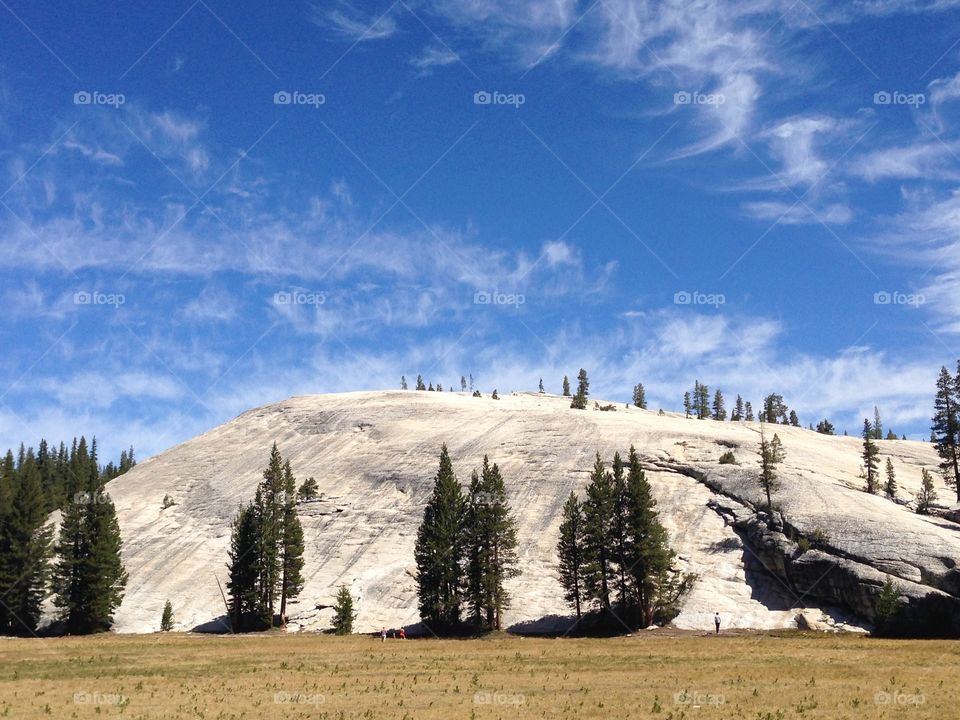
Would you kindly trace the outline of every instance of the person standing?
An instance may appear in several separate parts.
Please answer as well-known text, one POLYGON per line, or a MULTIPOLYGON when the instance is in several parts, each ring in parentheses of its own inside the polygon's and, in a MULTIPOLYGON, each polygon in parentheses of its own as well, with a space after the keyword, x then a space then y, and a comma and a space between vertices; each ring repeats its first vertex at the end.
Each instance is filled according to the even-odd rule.
POLYGON ((406 639, 405 627, 401 627, 400 629, 399 636, 401 640, 406 639))
POLYGON ((715 612, 714 622, 715 624, 715 634, 719 634, 721 622, 721 618, 720 617, 719 612, 715 612))
POLYGON ((382 626, 381 633, 381 642, 385 642, 387 634, 386 628, 382 626))

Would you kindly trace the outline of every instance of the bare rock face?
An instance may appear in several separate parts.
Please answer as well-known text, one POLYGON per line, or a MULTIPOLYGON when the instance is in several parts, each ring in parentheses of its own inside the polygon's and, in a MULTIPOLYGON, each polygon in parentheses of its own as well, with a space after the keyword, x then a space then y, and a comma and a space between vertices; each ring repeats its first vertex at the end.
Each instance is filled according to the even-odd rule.
MULTIPOLYGON (((258 408, 136 466, 107 487, 117 507, 129 580, 123 603, 116 615, 116 630, 146 633, 157 629, 165 599, 173 603, 178 629, 227 630, 220 585, 225 585, 230 522, 239 505, 251 499, 274 441, 300 481, 313 475, 322 497, 298 506, 305 533, 306 588, 289 609, 292 628, 328 628, 337 587, 347 584, 357 601, 359 631, 414 624, 418 621, 413 555, 416 530, 431 491, 440 445, 447 443, 460 481, 465 484, 485 454, 500 465, 519 526, 521 576, 507 586, 514 600, 506 621, 521 630, 566 630, 571 622, 557 579, 555 549, 562 505, 570 492, 584 489, 597 450, 606 461, 633 445, 640 452, 681 565, 699 578, 674 624, 684 628, 711 628, 715 611, 720 613, 724 628, 852 627, 851 612, 864 624, 872 621, 877 592, 889 576, 904 595, 903 620, 922 633, 960 635, 960 531, 960 527, 945 519, 915 515, 909 506, 919 488, 921 468, 935 469, 937 461, 931 444, 905 441, 880 441, 881 460, 892 458, 901 490, 898 502, 862 492, 858 439, 823 436, 800 428, 776 427, 787 453, 773 514, 759 511, 765 503, 757 484, 759 424, 701 421, 619 405, 614 411, 570 410, 569 399, 541 394, 512 394, 497 401, 456 393, 397 391, 299 397, 258 408), (719 465, 718 457, 731 449, 741 465, 719 465), (164 495, 170 495, 177 504, 163 510, 164 495)), ((950 498, 952 491, 940 486, 940 498, 950 498)))

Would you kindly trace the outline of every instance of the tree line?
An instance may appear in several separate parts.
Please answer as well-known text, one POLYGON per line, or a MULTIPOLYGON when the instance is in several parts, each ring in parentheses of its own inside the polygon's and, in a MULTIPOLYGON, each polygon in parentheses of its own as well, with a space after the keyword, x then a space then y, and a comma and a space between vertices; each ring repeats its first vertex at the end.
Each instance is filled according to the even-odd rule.
POLYGON ((21 447, 16 457, 9 450, 0 466, 0 634, 32 635, 37 632, 43 600, 52 592, 61 627, 70 634, 82 634, 106 630, 112 625, 114 612, 121 602, 127 578, 121 559, 121 536, 113 503, 105 488, 107 483, 135 466, 133 449, 122 452, 119 464, 99 465, 95 438, 88 447, 85 437, 74 439, 69 449, 62 442, 54 452, 46 441, 41 439, 37 450, 21 447), (60 528, 56 538, 49 517, 53 510, 61 510, 60 528))

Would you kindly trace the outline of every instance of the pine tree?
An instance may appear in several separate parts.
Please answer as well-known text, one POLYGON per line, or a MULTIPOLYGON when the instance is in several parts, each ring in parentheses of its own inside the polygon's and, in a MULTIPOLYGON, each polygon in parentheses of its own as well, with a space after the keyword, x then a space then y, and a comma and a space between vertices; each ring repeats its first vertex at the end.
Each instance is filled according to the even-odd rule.
POLYGON ((610 543, 613 550, 612 560, 616 571, 617 593, 617 603, 624 608, 630 605, 631 595, 628 583, 628 577, 630 562, 627 558, 628 548, 628 504, 627 486, 624 465, 619 452, 615 452, 612 464, 612 487, 613 499, 610 543))
POLYGON ((742 398, 738 393, 735 403, 734 410, 731 416, 731 421, 741 421, 745 419, 744 403, 742 398))
POLYGON ((504 587, 505 581, 520 574, 517 565, 517 527, 507 500, 505 486, 499 468, 496 464, 491 465, 485 455, 481 476, 473 472, 467 505, 466 526, 468 603, 474 622, 485 629, 502 630, 502 613, 509 605, 509 596, 504 587))
POLYGON ((589 395, 589 383, 586 370, 581 368, 578 374, 578 388, 571 403, 571 408, 578 409, 586 409, 587 399, 589 395))
POLYGON ((683 401, 684 407, 685 417, 689 419, 691 416, 692 409, 692 405, 691 396, 689 391, 684 393, 684 397, 683 401))
POLYGON ((467 388, 467 383, 466 378, 462 375, 460 380, 461 392, 466 392, 467 388))
POLYGON ((297 492, 298 499, 302 501, 309 501, 318 498, 318 485, 314 477, 310 476, 301 485, 297 492))
POLYGON ((428 386, 427 390, 432 392, 436 390, 435 389, 431 381, 428 386))
POLYGON ((417 379, 416 386, 416 390, 421 391, 425 391, 427 388, 423 381, 422 375, 418 374, 417 379))
POLYGON ((54 573, 55 602, 70 634, 84 634, 108 630, 112 624, 114 611, 120 605, 127 579, 122 563, 120 531, 113 502, 104 489, 97 462, 96 440, 92 441, 89 453, 82 437, 71 460, 72 500, 63 511, 57 546, 58 563, 54 573))
POLYGON ((727 414, 724 404, 724 399, 721 390, 717 389, 714 394, 712 418, 717 421, 722 421, 726 420, 727 414))
POLYGON ((407 382, 405 376, 401 375, 401 389, 403 390, 407 390, 408 388, 407 382))
POLYGON ((562 397, 569 397, 571 394, 569 381, 566 375, 563 377, 562 388, 562 397))
POLYGON ((286 606, 288 600, 296 597, 303 590, 304 580, 302 575, 304 546, 303 530, 297 513, 296 502, 296 482, 288 459, 284 464, 283 475, 284 486, 283 497, 281 539, 280 621, 283 626, 286 622, 286 606))
POLYGON ((499 400, 500 399, 496 388, 495 388, 491 396, 491 399, 495 400, 499 400))
POLYGON ((890 498, 895 498, 897 490, 897 486, 895 470, 891 459, 887 457, 885 471, 887 480, 884 488, 886 496, 890 498))
POLYGON ((675 557, 669 546, 669 536, 659 520, 656 508, 657 504, 641 466, 639 456, 635 448, 631 446, 628 458, 628 472, 626 490, 627 535, 625 561, 628 565, 633 598, 637 611, 635 626, 648 627, 653 621, 659 605, 665 597, 678 594, 679 590, 670 574, 675 557))
POLYGON ((560 581, 564 591, 564 598, 575 610, 578 623, 582 616, 582 607, 586 600, 586 590, 584 577, 585 555, 584 521, 582 505, 572 491, 563 507, 557 551, 559 559, 559 569, 560 581))
POLYGON ((799 427, 801 426, 799 418, 795 410, 791 409, 789 413, 789 424, 795 427, 799 427))
POLYGON ((894 433, 892 429, 890 429, 887 434, 885 439, 888 440, 896 440, 898 439, 896 433, 894 433))
POLYGON ((542 376, 539 380, 539 393, 545 393, 545 391, 542 376))
POLYGON ((643 409, 647 409, 647 402, 645 396, 645 390, 642 383, 634 386, 633 395, 633 404, 637 407, 643 409))
POLYGON ((934 488, 934 482, 932 474, 926 468, 922 468, 921 473, 921 487, 916 500, 916 512, 919 514, 929 514, 932 504, 937 500, 937 494, 934 488))
POLYGON ((873 439, 879 440, 883 440, 882 427, 880 413, 878 406, 875 405, 874 410, 874 414, 873 439))
POLYGON ((935 411, 932 421, 931 435, 936 445, 937 452, 941 459, 940 468, 947 485, 954 488, 960 502, 960 392, 958 392, 957 383, 951 376, 947 368, 943 367, 938 378, 934 407, 935 411))
POLYGON ((49 575, 49 563, 53 529, 46 525, 46 505, 39 468, 31 448, 18 468, 6 467, 0 478, 0 500, 0 634, 33 635, 41 616, 41 607, 49 575))
POLYGON ((260 595, 259 609, 267 626, 272 628, 275 615, 275 603, 280 594, 282 574, 282 556, 284 508, 286 500, 284 462, 274 441, 267 468, 263 472, 262 479, 257 489, 254 502, 259 518, 259 541, 258 545, 260 573, 259 591, 260 595))
POLYGON ((781 423, 788 424, 788 409, 781 395, 773 393, 767 396, 764 401, 763 417, 761 421, 773 424, 781 423))
POLYGON ((169 632, 173 629, 174 621, 172 604, 168 598, 165 603, 162 614, 160 625, 161 632, 169 632))
POLYGON ((835 431, 834 427, 830 421, 826 419, 819 421, 816 427, 816 432, 827 435, 834 435, 835 431))
POLYGON ((772 512, 772 493, 777 490, 779 486, 777 466, 785 460, 785 454, 780 439, 776 433, 769 442, 766 437, 764 428, 761 424, 761 439, 759 453, 761 461, 761 473, 759 482, 766 495, 768 511, 772 512))
POLYGON ((878 478, 879 456, 879 451, 874 441, 874 431, 869 420, 864 418, 863 434, 863 450, 862 455, 866 477, 866 492, 873 494, 878 493, 879 483, 878 478))
POLYGON ((468 375, 469 379, 469 389, 472 394, 474 390, 474 378, 472 374, 472 373, 468 375))
POLYGON ((614 578, 613 558, 609 544, 613 523, 614 507, 615 501, 612 475, 606 470, 603 462, 597 452, 593 470, 583 506, 584 510, 584 545, 587 562, 584 569, 585 583, 590 597, 598 603, 602 612, 606 614, 611 609, 610 592, 610 585, 614 578))
POLYGON ((450 631, 460 623, 463 576, 462 562, 464 553, 465 538, 463 532, 465 504, 461 488, 454 473, 446 445, 442 445, 438 470, 431 499, 425 507, 423 520, 418 530, 415 548, 417 571, 416 578, 421 618, 435 632, 450 631))
POLYGON ((354 603, 352 595, 346 585, 341 585, 338 591, 334 608, 334 613, 333 626, 336 635, 350 635, 353 631, 353 623, 357 615, 354 609, 354 603))
POLYGON ((754 415, 751 403, 748 400, 745 404, 745 421, 754 421, 754 415))
POLYGON ((267 610, 263 607, 260 586, 261 579, 260 526, 259 513, 252 503, 239 509, 232 523, 228 568, 229 614, 233 632, 243 632, 264 627, 267 610))

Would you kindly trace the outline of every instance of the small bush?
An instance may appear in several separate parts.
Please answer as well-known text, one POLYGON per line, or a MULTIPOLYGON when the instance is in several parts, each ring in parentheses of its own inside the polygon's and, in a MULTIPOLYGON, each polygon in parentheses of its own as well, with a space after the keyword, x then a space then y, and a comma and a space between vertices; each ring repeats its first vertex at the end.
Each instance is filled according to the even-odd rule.
POLYGON ((719 459, 719 464, 726 464, 739 465, 733 452, 728 450, 721 455, 719 459))
POLYGON ((888 576, 877 598, 874 609, 875 634, 879 636, 886 636, 892 634, 895 629, 895 619, 902 603, 899 592, 894 585, 892 579, 888 576))
POLYGON ((166 509, 173 506, 177 504, 171 496, 165 493, 162 503, 162 509, 166 509))
POLYGON ((476 397, 478 398, 482 397, 482 396, 479 390, 475 390, 472 395, 472 397, 476 397))
POLYGON ((494 389, 491 397, 495 400, 499 400, 500 399, 498 393, 496 389, 494 389))

